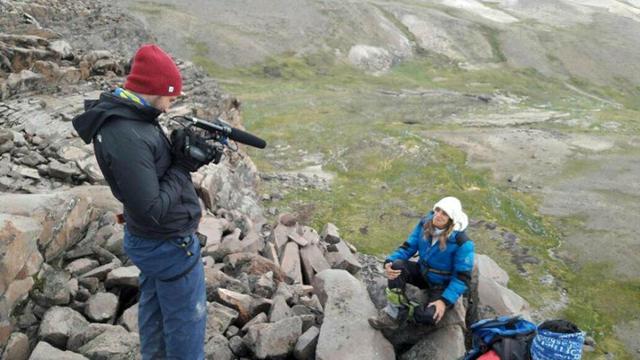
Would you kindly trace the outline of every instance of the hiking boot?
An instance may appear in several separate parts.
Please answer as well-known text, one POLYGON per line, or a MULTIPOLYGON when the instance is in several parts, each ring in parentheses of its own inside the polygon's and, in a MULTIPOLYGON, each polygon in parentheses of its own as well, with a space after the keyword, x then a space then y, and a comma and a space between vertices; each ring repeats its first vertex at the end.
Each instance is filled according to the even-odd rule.
POLYGON ((368 318, 368 323, 369 321, 370 326, 377 330, 386 330, 384 329, 393 330, 399 328, 400 324, 399 320, 390 316, 386 311, 380 310, 377 316, 368 318))

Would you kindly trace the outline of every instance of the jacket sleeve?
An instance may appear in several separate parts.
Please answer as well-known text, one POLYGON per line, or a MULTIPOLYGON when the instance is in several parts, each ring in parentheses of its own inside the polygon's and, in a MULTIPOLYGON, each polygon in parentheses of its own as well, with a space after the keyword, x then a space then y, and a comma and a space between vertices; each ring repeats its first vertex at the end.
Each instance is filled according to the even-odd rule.
POLYGON ((418 250, 418 245, 422 235, 424 220, 421 220, 416 226, 405 242, 391 254, 386 258, 385 263, 390 262, 397 260, 407 260, 413 256, 418 250))
POLYGON ((168 168, 163 176, 159 178, 156 170, 154 153, 151 145, 141 139, 131 139, 131 133, 126 134, 122 128, 115 131, 104 132, 103 137, 109 137, 104 140, 110 143, 108 155, 109 159, 109 165, 121 195, 123 204, 129 213, 137 219, 141 219, 151 223, 160 224, 171 208, 178 204, 184 187, 192 181, 189 173, 172 165, 168 168))
POLYGON ((449 284, 443 293, 441 297, 447 304, 454 304, 462 294, 463 294, 468 290, 474 264, 474 243, 470 240, 468 240, 458 248, 454 256, 454 266, 449 284))

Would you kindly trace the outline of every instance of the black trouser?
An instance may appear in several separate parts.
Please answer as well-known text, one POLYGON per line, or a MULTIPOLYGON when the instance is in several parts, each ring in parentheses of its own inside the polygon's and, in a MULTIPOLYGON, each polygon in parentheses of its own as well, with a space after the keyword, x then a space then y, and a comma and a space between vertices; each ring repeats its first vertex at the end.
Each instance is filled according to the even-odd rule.
MULTIPOLYGON (((423 319, 427 313, 432 314, 432 312, 428 312, 427 309, 428 304, 441 298, 441 296, 445 289, 445 287, 441 285, 437 285, 429 284, 428 282, 420 271, 420 267, 418 263, 411 261, 399 260, 395 260, 392 264, 391 268, 395 270, 402 270, 401 274, 396 278, 392 280, 388 280, 388 287, 391 289, 401 289, 404 294, 407 283, 418 287, 425 290, 428 297, 428 301, 415 308, 414 313, 414 319, 420 323, 429 323, 429 320, 423 319)), ((451 309, 452 305, 447 305, 447 309, 451 309)))

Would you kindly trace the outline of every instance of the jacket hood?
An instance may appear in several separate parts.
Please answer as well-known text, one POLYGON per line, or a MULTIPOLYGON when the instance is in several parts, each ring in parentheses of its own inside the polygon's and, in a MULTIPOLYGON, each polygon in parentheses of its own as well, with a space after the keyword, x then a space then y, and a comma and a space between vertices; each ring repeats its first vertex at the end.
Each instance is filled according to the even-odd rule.
POLYGON ((454 224, 454 231, 463 231, 467 228, 468 224, 468 216, 463 212, 461 202, 457 198, 453 197, 445 197, 439 201, 434 205, 433 210, 434 212, 438 207, 442 210, 453 220, 454 224))
POLYGON ((96 134, 105 122, 114 117, 137 121, 156 123, 161 111, 152 107, 141 105, 127 99, 121 98, 109 92, 101 93, 99 100, 85 100, 85 112, 79 115, 72 120, 73 127, 86 144, 90 144, 96 134))

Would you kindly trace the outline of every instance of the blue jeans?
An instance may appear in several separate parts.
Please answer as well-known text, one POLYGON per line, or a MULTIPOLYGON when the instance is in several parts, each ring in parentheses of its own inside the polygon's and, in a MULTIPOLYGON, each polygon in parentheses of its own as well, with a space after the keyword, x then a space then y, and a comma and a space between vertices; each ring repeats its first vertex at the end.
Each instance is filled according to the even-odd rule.
POLYGON ((169 359, 174 360, 204 360, 204 348, 207 308, 203 265, 200 256, 200 245, 195 234, 186 237, 167 240, 150 239, 134 236, 125 227, 124 248, 127 255, 140 270, 139 283, 140 291, 138 321, 142 356, 143 360, 169 359))

